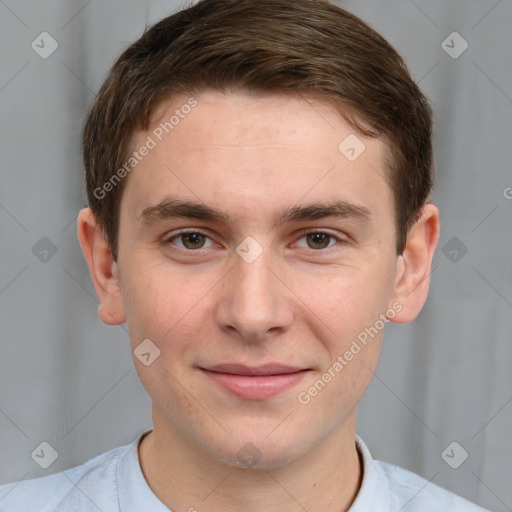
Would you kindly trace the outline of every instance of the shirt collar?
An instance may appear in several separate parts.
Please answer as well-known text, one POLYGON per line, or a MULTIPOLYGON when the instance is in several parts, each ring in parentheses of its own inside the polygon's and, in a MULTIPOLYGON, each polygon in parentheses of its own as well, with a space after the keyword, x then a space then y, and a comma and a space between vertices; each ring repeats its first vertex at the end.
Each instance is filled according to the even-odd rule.
POLYGON ((381 467, 372 457, 368 448, 359 436, 355 436, 356 445, 361 457, 362 463, 363 477, 361 486, 355 500, 354 501, 348 512, 368 512, 368 510, 390 510, 390 494, 389 483, 381 467))
POLYGON ((143 437, 153 430, 149 429, 141 433, 128 447, 118 461, 117 468, 117 481, 119 504, 119 510, 126 512, 137 512, 141 511, 150 512, 169 512, 169 508, 161 502, 151 489, 146 481, 141 468, 138 455, 138 446, 143 437))

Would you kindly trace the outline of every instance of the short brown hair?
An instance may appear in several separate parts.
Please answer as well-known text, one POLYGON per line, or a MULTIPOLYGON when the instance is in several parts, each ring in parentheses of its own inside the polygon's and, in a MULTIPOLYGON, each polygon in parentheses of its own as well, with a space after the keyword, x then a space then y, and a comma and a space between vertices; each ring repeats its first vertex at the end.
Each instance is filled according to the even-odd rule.
POLYGON ((151 27, 118 58, 94 101, 85 123, 82 145, 88 200, 113 255, 117 260, 120 204, 126 177, 99 197, 98 191, 127 161, 133 132, 137 129, 148 130, 155 107, 162 101, 180 93, 196 94, 206 90, 247 92, 255 95, 276 94, 317 96, 334 104, 344 118, 358 134, 382 140, 386 148, 386 178, 394 194, 397 255, 403 252, 409 227, 417 220, 421 208, 427 201, 433 182, 432 131, 432 111, 428 101, 410 75, 402 59, 388 42, 359 18, 324 0, 203 0, 166 18, 151 27))

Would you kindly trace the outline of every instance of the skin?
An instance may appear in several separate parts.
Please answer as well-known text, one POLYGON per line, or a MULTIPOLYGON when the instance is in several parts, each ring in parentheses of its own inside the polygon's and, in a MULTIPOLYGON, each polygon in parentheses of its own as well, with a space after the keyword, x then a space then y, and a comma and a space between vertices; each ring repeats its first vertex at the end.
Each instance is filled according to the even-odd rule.
MULTIPOLYGON (((132 352, 147 337, 160 349, 160 356, 148 367, 133 357, 139 376, 153 403, 153 431, 140 442, 139 458, 146 481, 161 501, 173 510, 225 511, 245 509, 257 511, 308 510, 348 510, 361 484, 361 467, 354 441, 357 406, 373 377, 381 346, 383 329, 306 405, 297 401, 298 393, 309 389, 350 347, 355 338, 395 306, 393 322, 404 323, 414 320, 426 300, 432 259, 439 232, 439 209, 427 203, 410 231, 404 253, 398 257, 395 248, 395 224, 392 192, 384 178, 382 141, 364 139, 365 151, 352 163, 337 148, 353 130, 327 102, 317 99, 276 96, 253 97, 241 93, 208 91, 196 96, 197 106, 130 172, 121 203, 118 262, 114 261, 89 208, 80 211, 77 233, 100 301, 99 317, 110 326, 128 322, 132 352), (271 362, 293 365, 309 370, 298 384, 266 400, 253 400, 237 397, 216 385, 199 367, 223 363, 239 363, 254 366, 271 362), (160 202, 167 195, 201 203, 223 211, 230 219, 223 222, 171 217, 147 226, 138 218, 143 210, 160 202), (331 217, 273 224, 274 214, 288 207, 341 200, 369 209, 369 219, 331 217), (257 241, 263 252, 250 264, 235 249, 249 235, 257 241), (250 442, 257 448, 259 460, 252 467, 244 467, 237 452, 250 442), (167 240, 181 228, 195 229, 207 237, 192 238, 205 244, 197 250, 185 236, 167 240), (306 235, 311 232, 331 234, 326 247, 306 235)), ((188 100, 185 95, 161 103, 155 112, 149 129, 133 133, 133 150, 140 147, 154 128, 188 100)))

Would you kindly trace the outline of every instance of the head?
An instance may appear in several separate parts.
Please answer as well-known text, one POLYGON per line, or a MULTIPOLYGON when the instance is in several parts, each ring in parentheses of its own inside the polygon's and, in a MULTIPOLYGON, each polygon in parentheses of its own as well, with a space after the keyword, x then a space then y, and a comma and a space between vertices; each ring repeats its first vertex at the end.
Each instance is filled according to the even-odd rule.
POLYGON ((128 323, 136 368, 154 404, 155 421, 174 430, 200 450, 233 465, 242 446, 251 441, 261 452, 260 467, 271 467, 296 459, 343 427, 354 426, 356 406, 368 386, 376 365, 386 322, 410 322, 422 308, 428 291, 430 265, 438 234, 438 211, 428 200, 432 184, 432 111, 397 52, 365 23, 340 8, 320 0, 204 0, 157 23, 119 57, 94 101, 84 128, 83 149, 89 207, 79 215, 78 232, 100 302, 100 317, 108 324, 128 323), (294 384, 273 396, 241 396, 212 381, 211 368, 228 362, 254 367, 272 363, 287 364, 303 370, 294 384), (143 340, 155 356, 147 367, 135 355, 143 340), (292 410, 290 417, 270 437, 269 433, 292 410))

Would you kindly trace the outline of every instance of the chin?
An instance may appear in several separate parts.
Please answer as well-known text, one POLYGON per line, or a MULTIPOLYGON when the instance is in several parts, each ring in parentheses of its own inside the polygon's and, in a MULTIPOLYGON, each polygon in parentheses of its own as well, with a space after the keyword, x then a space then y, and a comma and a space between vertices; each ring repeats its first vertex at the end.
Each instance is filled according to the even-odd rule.
POLYGON ((304 447, 304 441, 297 441, 292 448, 288 443, 278 446, 275 442, 271 442, 263 436, 259 441, 235 441, 230 444, 229 451, 217 450, 212 450, 211 453, 218 461, 232 467, 250 470, 270 470, 285 466, 297 459, 303 453, 297 451, 297 446, 304 447))

